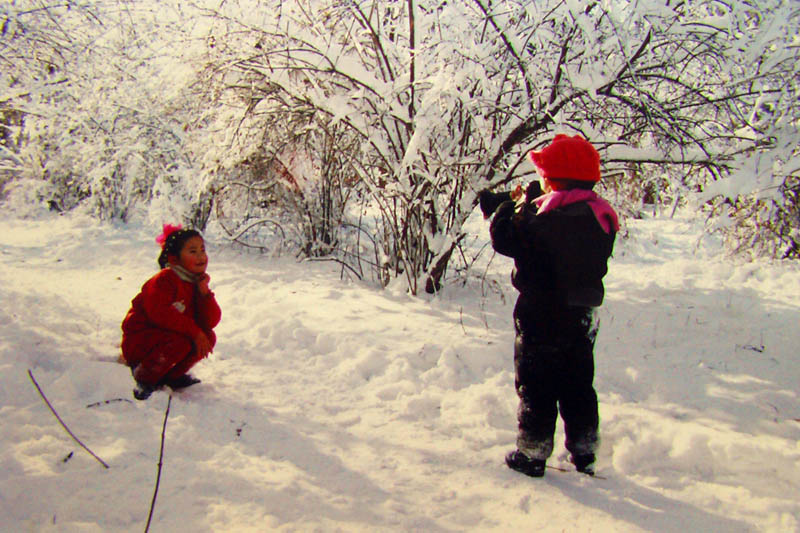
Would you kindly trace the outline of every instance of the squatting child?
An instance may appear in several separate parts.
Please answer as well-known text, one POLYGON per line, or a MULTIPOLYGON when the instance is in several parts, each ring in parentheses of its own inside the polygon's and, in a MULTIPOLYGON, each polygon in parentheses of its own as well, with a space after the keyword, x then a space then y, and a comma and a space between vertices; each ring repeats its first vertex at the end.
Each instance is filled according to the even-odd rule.
POLYGON ((496 208, 490 227, 492 245, 497 252, 514 259, 513 285, 520 292, 513 313, 516 336, 514 354, 516 391, 519 398, 517 448, 505 457, 510 468, 533 477, 544 476, 546 460, 553 452, 555 427, 559 411, 564 423, 567 449, 578 471, 593 476, 599 424, 597 398, 594 386, 594 345, 598 327, 593 310, 601 305, 604 297, 603 279, 619 226, 616 212, 591 189, 600 179, 600 158, 595 148, 580 136, 557 135, 544 149, 529 154, 542 180, 544 193, 534 182, 523 199, 519 190, 511 194, 481 193, 481 207, 487 217, 496 208))
POLYGON ((185 388, 201 381, 187 373, 193 366, 212 352, 216 339, 213 329, 220 321, 221 311, 209 286, 210 277, 206 272, 208 260, 203 238, 197 231, 170 225, 164 225, 162 234, 155 239, 162 246, 158 261, 161 270, 146 282, 137 296, 133 299, 131 308, 122 322, 122 358, 131 369, 136 385, 132 394, 137 400, 146 400, 156 388, 165 385, 173 389, 185 388))

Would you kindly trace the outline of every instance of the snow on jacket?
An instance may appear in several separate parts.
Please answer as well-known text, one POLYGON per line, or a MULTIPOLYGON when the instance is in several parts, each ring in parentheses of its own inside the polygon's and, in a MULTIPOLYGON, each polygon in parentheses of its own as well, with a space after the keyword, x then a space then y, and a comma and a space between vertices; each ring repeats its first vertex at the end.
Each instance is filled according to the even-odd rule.
POLYGON ((176 273, 168 268, 164 268, 146 282, 137 296, 133 299, 131 308, 122 323, 123 345, 126 336, 154 328, 169 330, 194 338, 200 332, 212 330, 220 321, 221 311, 212 292, 207 296, 200 295, 195 284, 180 279, 176 273))
POLYGON ((607 272, 607 261, 612 252, 618 224, 616 215, 608 204, 592 191, 570 190, 543 195, 526 204, 516 214, 514 202, 506 202, 498 208, 490 227, 492 245, 497 252, 515 259, 515 267, 511 280, 521 295, 541 303, 581 307, 597 307, 602 304, 604 293, 602 279, 607 272))

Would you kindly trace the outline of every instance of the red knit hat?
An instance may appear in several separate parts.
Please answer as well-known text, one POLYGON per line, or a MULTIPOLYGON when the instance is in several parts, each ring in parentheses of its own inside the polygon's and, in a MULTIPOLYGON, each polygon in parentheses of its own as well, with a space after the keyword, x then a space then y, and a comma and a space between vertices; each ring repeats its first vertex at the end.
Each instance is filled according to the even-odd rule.
POLYGON ((529 157, 538 169, 542 177, 549 179, 564 179, 593 182, 598 182, 600 178, 600 157, 593 145, 579 135, 571 137, 563 134, 557 134, 551 144, 539 151, 529 151, 529 157))

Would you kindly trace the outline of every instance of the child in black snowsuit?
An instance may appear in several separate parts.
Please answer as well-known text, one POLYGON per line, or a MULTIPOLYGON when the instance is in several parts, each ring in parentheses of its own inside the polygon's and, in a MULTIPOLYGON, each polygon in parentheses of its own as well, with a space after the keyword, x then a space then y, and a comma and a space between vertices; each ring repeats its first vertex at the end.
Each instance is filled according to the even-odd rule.
POLYGON ((566 446, 578 471, 593 475, 599 423, 596 391, 593 387, 594 369, 593 349, 597 330, 593 310, 603 302, 604 290, 602 282, 618 228, 617 215, 608 203, 591 190, 600 177, 600 158, 594 147, 580 136, 557 135, 551 144, 540 151, 529 153, 544 183, 544 194, 534 181, 523 198, 520 192, 496 194, 485 192, 480 195, 485 217, 496 207, 490 230, 493 248, 499 253, 513 258, 516 263, 511 282, 520 293, 514 310, 515 340, 515 384, 519 399, 517 449, 507 455, 506 462, 510 468, 534 477, 544 476, 546 460, 553 451, 555 426, 559 410, 565 426, 566 446))

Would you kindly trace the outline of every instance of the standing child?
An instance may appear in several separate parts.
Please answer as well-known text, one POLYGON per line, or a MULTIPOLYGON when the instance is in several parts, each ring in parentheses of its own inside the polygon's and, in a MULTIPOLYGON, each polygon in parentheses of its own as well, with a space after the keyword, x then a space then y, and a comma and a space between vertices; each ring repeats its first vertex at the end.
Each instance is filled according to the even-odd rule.
MULTIPOLYGON (((619 226, 616 214, 608 203, 590 189, 600 180, 600 158, 594 147, 580 136, 557 135, 549 146, 529 154, 543 181, 544 195, 531 186, 524 201, 519 192, 512 194, 515 198, 498 206, 490 227, 493 248, 499 253, 513 258, 515 263, 512 281, 519 294, 514 311, 515 341, 515 386, 519 399, 517 448, 505 457, 510 468, 533 477, 544 476, 546 460, 553 451, 555 426, 559 411, 564 422, 567 448, 578 471, 593 475, 599 423, 597 397, 593 387, 594 369, 593 347, 598 329, 593 309, 601 305, 604 295, 603 279, 619 226)), ((490 205, 499 196, 484 192, 483 205, 490 205)))
POLYGON ((137 383, 132 395, 139 400, 147 399, 156 388, 165 385, 173 389, 183 388, 198 383, 198 379, 187 373, 196 363, 211 353, 216 341, 213 329, 220 321, 221 311, 209 286, 210 277, 206 272, 208 261, 203 239, 197 231, 164 224, 163 232, 156 240, 162 248, 158 261, 161 270, 144 284, 139 294, 133 299, 131 308, 122 323, 122 356, 137 383))

